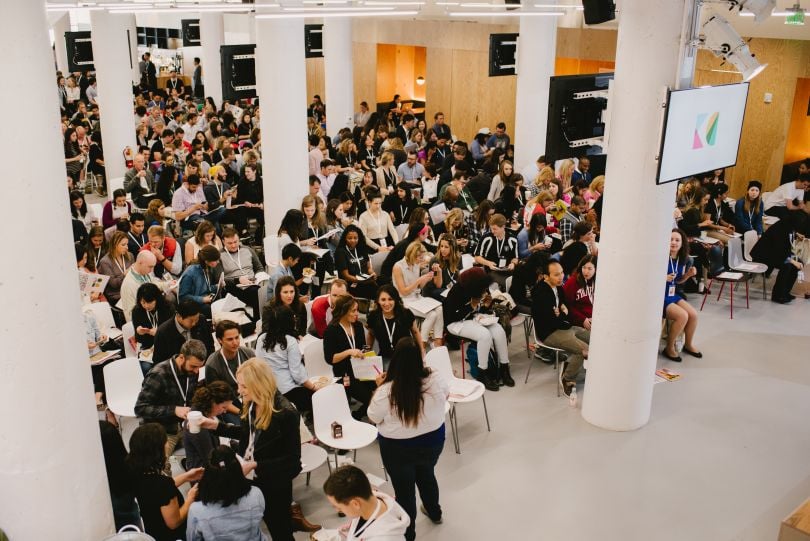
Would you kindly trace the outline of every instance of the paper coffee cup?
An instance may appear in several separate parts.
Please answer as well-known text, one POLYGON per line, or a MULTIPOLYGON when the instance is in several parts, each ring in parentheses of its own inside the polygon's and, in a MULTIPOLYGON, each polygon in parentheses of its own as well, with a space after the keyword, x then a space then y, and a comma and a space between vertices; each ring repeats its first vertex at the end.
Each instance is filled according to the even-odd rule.
POLYGON ((192 411, 188 413, 187 418, 189 433, 196 434, 200 432, 200 425, 203 418, 203 414, 198 411, 192 411))

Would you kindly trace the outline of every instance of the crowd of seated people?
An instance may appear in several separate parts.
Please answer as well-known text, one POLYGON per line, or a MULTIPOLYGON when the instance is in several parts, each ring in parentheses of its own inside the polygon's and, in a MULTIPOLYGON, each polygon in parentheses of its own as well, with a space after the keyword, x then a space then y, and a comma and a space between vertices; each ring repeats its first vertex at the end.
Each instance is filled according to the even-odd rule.
MULTIPOLYGON (((91 141, 101 162, 97 112, 65 118, 65 156, 78 271, 107 276, 105 289, 86 295, 85 302, 108 302, 118 327, 128 322, 145 377, 135 410, 144 423, 132 438, 130 455, 116 478, 116 517, 129 517, 136 497, 146 530, 157 539, 203 539, 234 528, 243 535, 219 538, 262 539, 257 523, 263 518, 274 540, 292 540, 292 530, 315 530, 292 500, 292 480, 300 471, 301 426, 312 425, 312 395, 325 384, 308 378, 303 341, 309 335, 322 339, 324 358, 347 395, 359 404, 353 415, 381 426, 381 452, 397 489, 397 501, 375 498, 345 470, 325 487, 331 502, 350 516, 367 519, 369 505, 382 506, 405 539, 414 539, 415 499, 411 468, 434 467, 444 435, 443 412, 422 416, 412 406, 447 394, 423 364, 407 365, 438 346, 466 347, 470 374, 490 392, 514 386, 508 346, 511 317, 521 313, 534 321, 534 341, 565 352, 558 384, 565 397, 574 393, 587 359, 593 312, 605 177, 592 175, 587 157, 559 163, 544 155, 518 173, 505 124, 499 123, 494 134, 482 128, 470 145, 454 137, 440 112, 431 127, 408 114, 362 114, 364 123, 330 138, 317 125, 325 119, 326 105, 317 100, 309 132, 309 169, 300 207, 287 210, 277 231, 265 231, 259 105, 239 102, 218 106, 147 88, 133 101, 139 145, 123 183, 98 216, 88 206, 82 188, 91 141), (375 347, 386 369, 375 382, 357 379, 350 362, 375 347), (173 481, 165 475, 168 457, 179 444, 187 448, 187 472, 173 481), (244 306, 225 316, 213 306, 230 295, 244 306), (240 467, 230 448, 218 446, 219 435, 235 439, 244 461, 240 467), (202 430, 190 433, 188 415, 193 409, 204 414, 202 430), (426 464, 408 464, 408 448, 424 449, 426 464), (264 236, 277 237, 278 254, 264 254, 264 236), (201 480, 184 498, 176 489, 179 484, 201 480), (256 330, 254 348, 242 341, 256 330)), ((678 190, 666 277, 662 316, 671 321, 663 356, 680 362, 676 338, 684 333, 683 354, 703 356, 694 340, 699 317, 686 297, 727 268, 727 244, 738 234, 753 230, 761 237, 750 253, 778 273, 771 298, 787 303, 810 250, 795 250, 807 234, 807 173, 764 198, 760 181, 751 181, 744 195, 731 204, 721 173, 683 180, 678 190)), ((438 489, 428 476, 417 482, 429 519, 441 522, 438 489)), ((97 353, 104 336, 88 313, 88 352, 97 353)))

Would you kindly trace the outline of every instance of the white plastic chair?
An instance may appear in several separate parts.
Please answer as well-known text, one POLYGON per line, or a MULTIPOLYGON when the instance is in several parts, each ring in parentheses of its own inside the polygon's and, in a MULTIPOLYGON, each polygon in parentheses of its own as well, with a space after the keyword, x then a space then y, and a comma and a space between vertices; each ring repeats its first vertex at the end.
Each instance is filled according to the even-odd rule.
POLYGON ((276 267, 279 263, 280 259, 278 235, 271 235, 264 238, 264 256, 268 268, 276 267))
POLYGON ((318 339, 309 343, 305 348, 303 352, 305 365, 308 376, 313 377, 327 376, 332 378, 333 374, 331 366, 326 361, 324 356, 323 343, 323 339, 318 339))
MULTIPOLYGON (((539 348, 546 350, 554 355, 554 365, 555 371, 559 371, 560 358, 560 354, 566 352, 562 349, 553 347, 545 344, 537 338, 536 330, 533 326, 532 318, 529 318, 531 326, 531 330, 534 340, 534 349, 539 348)), ((525 377, 524 384, 527 384, 532 367, 534 363, 530 360, 529 366, 525 377)), ((560 397, 560 384, 558 381, 557 390, 557 396, 560 397)))
POLYGON ((372 267, 375 273, 379 276, 382 271, 382 266, 385 260, 389 254, 389 252, 379 252, 371 255, 370 260, 372 267))
POLYGON ((462 254, 461 258, 462 270, 465 270, 473 267, 475 260, 474 256, 471 254, 462 254))
POLYGON ((118 416, 136 417, 134 410, 135 404, 142 387, 143 375, 138 358, 126 358, 110 362, 103 367, 103 371, 106 391, 107 403, 110 410, 118 416))
POLYGON ((395 229, 397 233, 400 240, 404 239, 406 237, 408 230, 408 225, 406 222, 395 227, 395 229))
MULTIPOLYGON (((744 233, 743 238, 743 257, 746 262, 754 262, 750 254, 752 249, 759 239, 758 233, 754 230, 749 230, 744 233)), ((762 279, 763 299, 765 299, 767 295, 767 289, 765 271, 762 271, 762 279)), ((762 265, 764 264, 756 263, 762 265)))
POLYGON ((431 349, 427 354, 425 358, 425 364, 433 370, 437 372, 448 384, 452 390, 454 382, 459 381, 464 381, 463 385, 474 384, 477 388, 474 392, 464 397, 455 397, 452 395, 447 399, 450 406, 449 412, 451 425, 451 429, 456 453, 461 455, 456 406, 456 404, 469 403, 481 399, 483 406, 488 431, 491 431, 485 397, 485 389, 483 384, 479 382, 472 382, 458 378, 453 373, 449 353, 446 346, 431 349))
POLYGON ((135 337, 135 333, 134 324, 131 322, 127 322, 122 328, 122 334, 125 358, 137 358, 138 354, 136 346, 132 343, 135 337))
POLYGON ((765 274, 768 270, 768 266, 762 263, 746 261, 743 256, 742 240, 738 237, 733 237, 729 239, 727 246, 729 266, 732 271, 740 272, 752 275, 758 274, 762 275, 763 281, 763 299, 767 297, 766 288, 766 283, 765 274))
POLYGON ((315 435, 321 442, 335 450, 335 466, 339 465, 337 450, 354 450, 356 459, 356 449, 370 445, 377 437, 377 428, 372 425, 355 420, 352 416, 348 400, 343 385, 331 384, 315 392, 312 397, 312 401, 315 435), (343 438, 332 438, 332 422, 338 422, 342 427, 343 438))
POLYGON ((311 472, 325 463, 328 465, 331 474, 331 465, 328 461, 328 454, 322 447, 308 443, 304 443, 301 447, 301 460, 302 468, 301 473, 306 473, 306 485, 309 486, 310 482, 311 472))
POLYGON ((84 310, 90 310, 94 315, 100 331, 111 339, 115 339, 121 336, 122 332, 116 327, 111 308, 107 302, 95 302, 84 306, 84 310))
POLYGON ((103 209, 102 205, 98 203, 89 203, 87 205, 88 209, 95 219, 100 223, 102 219, 103 209))

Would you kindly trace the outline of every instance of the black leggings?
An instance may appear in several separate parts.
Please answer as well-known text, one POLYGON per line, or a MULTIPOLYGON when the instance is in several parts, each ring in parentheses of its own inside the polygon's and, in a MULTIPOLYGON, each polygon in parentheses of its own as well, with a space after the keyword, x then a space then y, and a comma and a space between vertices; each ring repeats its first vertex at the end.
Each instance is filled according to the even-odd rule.
POLYGON ((260 488, 265 500, 265 509, 263 517, 273 541, 294 541, 291 511, 292 497, 292 479, 287 479, 262 480, 257 479, 255 484, 260 488))

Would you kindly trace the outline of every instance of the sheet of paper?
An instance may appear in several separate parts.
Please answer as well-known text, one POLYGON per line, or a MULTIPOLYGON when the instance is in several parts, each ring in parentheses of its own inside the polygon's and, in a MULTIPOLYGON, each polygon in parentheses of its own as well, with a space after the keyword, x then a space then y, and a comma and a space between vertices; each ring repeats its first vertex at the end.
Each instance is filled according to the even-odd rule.
POLYGON ((406 308, 416 310, 425 314, 442 305, 440 302, 430 297, 419 297, 416 299, 402 299, 406 308))
POLYGON ((325 254, 329 253, 329 250, 315 247, 307 246, 301 250, 306 253, 311 253, 315 255, 319 258, 323 257, 325 254))
POLYGON ((339 232, 339 229, 335 228, 322 235, 321 236, 316 238, 316 241, 318 241, 326 239, 331 237, 335 234, 339 232))
POLYGON ((480 387, 480 383, 474 380, 454 379, 450 385, 450 396, 456 398, 464 398, 476 392, 480 387))
POLYGON ((374 354, 374 352, 368 352, 368 354, 357 358, 353 357, 350 359, 355 378, 361 381, 374 381, 378 375, 382 373, 383 367, 382 357, 374 354))
POLYGON ((121 350, 115 350, 111 351, 103 351, 89 357, 92 365, 99 365, 105 362, 120 356, 121 350))
POLYGON ((429 214, 433 224, 436 225, 443 222, 449 212, 446 207, 445 203, 441 203, 435 206, 429 208, 429 214))

